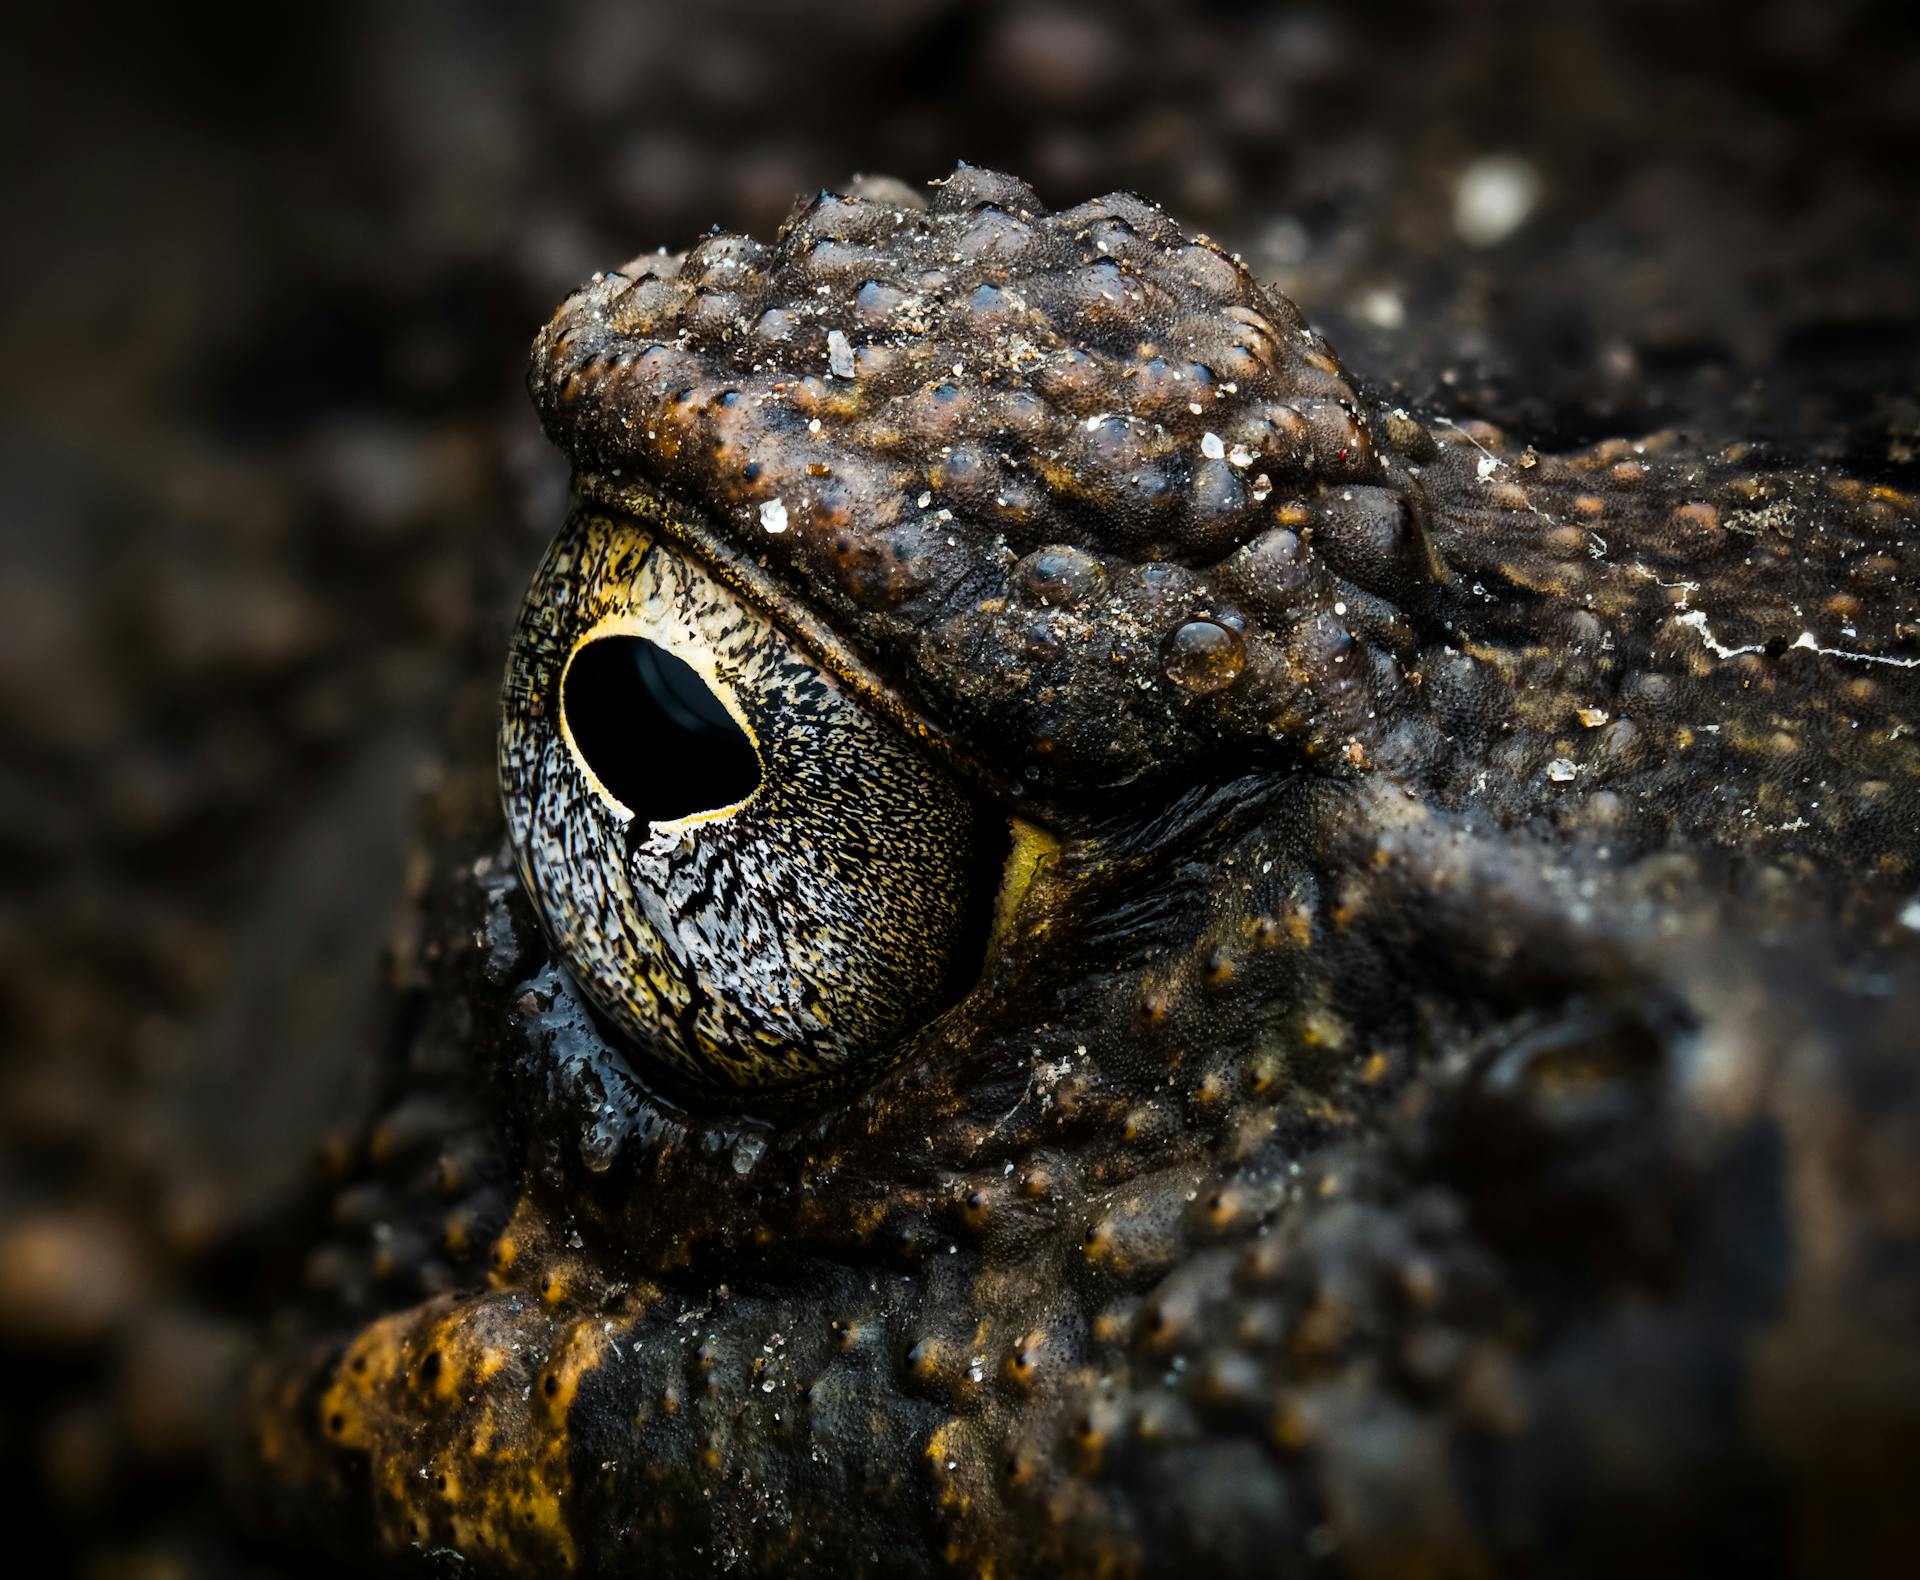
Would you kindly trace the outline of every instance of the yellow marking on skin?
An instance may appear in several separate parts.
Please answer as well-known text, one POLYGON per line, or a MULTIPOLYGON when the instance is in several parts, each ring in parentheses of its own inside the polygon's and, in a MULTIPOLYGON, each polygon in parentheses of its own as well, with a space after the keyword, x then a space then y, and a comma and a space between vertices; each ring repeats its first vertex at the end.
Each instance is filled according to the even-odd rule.
POLYGON ((1301 1043, 1310 1048, 1323 1048, 1337 1053, 1346 1045, 1347 1028, 1344 1022, 1325 1009, 1316 1009, 1303 1016, 1300 1029, 1301 1043))
MULTIPOLYGON (((602 1318, 581 1318, 564 1331, 544 1372, 536 1392, 536 1401, 545 1414, 562 1421, 572 1404, 584 1377, 598 1368, 606 1352, 612 1336, 602 1318)), ((618 1325, 622 1336, 631 1329, 632 1322, 618 1325)))
POLYGON ((944 1423, 931 1434, 924 1455, 932 1471, 938 1500, 942 1507, 962 1516, 972 1513, 973 1499, 969 1489, 977 1479, 978 1468, 972 1441, 963 1418, 953 1417, 944 1423))
POLYGON ((365 1450, 372 1447, 377 1395, 402 1366, 407 1333, 418 1314, 405 1310, 377 1320, 358 1335, 335 1370, 332 1381, 321 1397, 319 1408, 323 1439, 347 1448, 365 1450))
POLYGON ((1244 1079, 1249 1091, 1256 1096, 1268 1091, 1278 1084, 1285 1072, 1285 1061, 1279 1053, 1269 1050, 1262 1050, 1251 1054, 1244 1064, 1244 1079))
POLYGON ((1012 845, 1003 872, 1002 882, 996 898, 989 946, 990 952, 1010 943, 1016 920, 1026 899, 1044 870, 1055 860, 1061 848, 1059 837, 1018 817, 1009 818, 1012 845))
POLYGON ((511 1281, 505 1277, 519 1262, 523 1249, 538 1245, 545 1237, 544 1218, 530 1197, 523 1195, 517 1201, 508 1222, 495 1238, 490 1258, 492 1270, 490 1282, 495 1289, 504 1289, 511 1281))

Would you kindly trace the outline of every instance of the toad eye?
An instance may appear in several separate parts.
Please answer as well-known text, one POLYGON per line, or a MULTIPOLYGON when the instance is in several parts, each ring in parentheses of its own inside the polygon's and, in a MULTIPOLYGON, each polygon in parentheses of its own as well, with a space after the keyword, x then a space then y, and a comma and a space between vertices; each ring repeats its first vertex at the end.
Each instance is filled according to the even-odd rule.
POLYGON ((993 828, 965 792, 781 628, 698 563, 634 522, 583 510, 567 525, 539 568, 514 633, 503 691, 499 762, 503 801, 522 879, 562 960, 591 1001, 643 1054, 705 1092, 769 1091, 820 1083, 874 1058, 956 999, 978 970, 997 850, 993 828))

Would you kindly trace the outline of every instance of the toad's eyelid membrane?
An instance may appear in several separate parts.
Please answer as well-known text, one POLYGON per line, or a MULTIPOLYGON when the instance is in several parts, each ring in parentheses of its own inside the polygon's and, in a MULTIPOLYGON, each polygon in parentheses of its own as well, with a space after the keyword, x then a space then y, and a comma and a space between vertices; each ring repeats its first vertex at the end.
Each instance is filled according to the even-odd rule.
POLYGON ((522 878, 561 956, 594 1004, 645 1053, 708 1092, 761 1092, 819 1083, 883 1049, 958 997, 978 963, 979 851, 992 837, 961 788, 787 634, 700 564, 635 521, 581 508, 537 571, 512 643, 504 688, 499 763, 503 799, 522 878), (617 637, 689 668, 749 742, 755 760, 716 774, 699 723, 724 732, 717 713, 686 688, 676 702, 671 672, 629 672, 630 710, 589 720, 571 681, 605 642, 617 637), (626 782, 655 786, 666 799, 647 804, 596 751, 595 736, 644 763, 626 782))

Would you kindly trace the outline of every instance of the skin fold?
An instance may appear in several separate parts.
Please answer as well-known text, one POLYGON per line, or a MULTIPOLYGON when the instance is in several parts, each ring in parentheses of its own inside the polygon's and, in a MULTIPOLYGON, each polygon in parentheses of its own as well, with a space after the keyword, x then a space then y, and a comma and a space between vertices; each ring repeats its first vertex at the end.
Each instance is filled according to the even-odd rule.
MULTIPOLYGON (((1553 455, 1493 429, 1372 399, 1287 301, 1142 199, 1114 195, 1053 215, 1018 180, 964 166, 926 195, 882 181, 806 201, 770 243, 726 235, 595 278, 540 333, 528 383, 548 434, 572 459, 576 510, 723 587, 1003 840, 978 913, 977 975, 928 957, 942 990, 834 1063, 762 1049, 770 1077, 712 1092, 603 1018, 559 887, 536 908, 487 771, 451 777, 427 808, 427 866, 377 1123, 340 1157, 252 1363, 228 1474, 263 1530, 364 1563, 456 1553, 471 1572, 962 1574, 1358 1573, 1895 1572, 1919 1535, 1906 1493, 1920 1439, 1920 1079, 1920 640, 1915 500, 1889 487, 1668 431, 1553 455)), ((806 874, 825 912, 906 891, 883 850, 866 870, 806 874)), ((551 679, 507 690, 508 731, 537 731, 551 679)), ((881 937, 888 965, 919 946, 910 928, 881 937)), ((547 576, 548 598, 605 599, 547 576)))

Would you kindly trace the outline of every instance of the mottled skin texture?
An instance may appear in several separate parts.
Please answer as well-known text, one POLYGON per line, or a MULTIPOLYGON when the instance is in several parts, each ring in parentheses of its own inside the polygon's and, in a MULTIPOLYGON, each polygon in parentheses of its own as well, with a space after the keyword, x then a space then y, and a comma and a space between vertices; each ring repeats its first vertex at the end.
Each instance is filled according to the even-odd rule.
POLYGON ((920 208, 892 187, 807 203, 770 247, 728 236, 599 279, 564 306, 536 345, 531 389, 594 507, 645 521, 760 607, 983 802, 1056 838, 969 993, 812 1104, 726 1113, 675 1104, 640 1051, 608 1040, 549 950, 481 783, 446 789, 390 1116, 348 1157, 307 1280, 256 1374, 252 1435, 235 1460, 265 1515, 354 1556, 452 1548, 483 1572, 1167 1573, 1465 1574, 1726 1568, 1893 1574, 1914 1540, 1909 1464, 1920 1447, 1920 1091, 1912 1051, 1920 998, 1920 708, 1915 501, 1885 489, 1663 434, 1556 457, 1495 432, 1375 407, 1285 301, 1136 198, 1049 215, 1018 182, 963 168, 920 208), (831 376, 834 329, 849 337, 854 376, 831 376))

